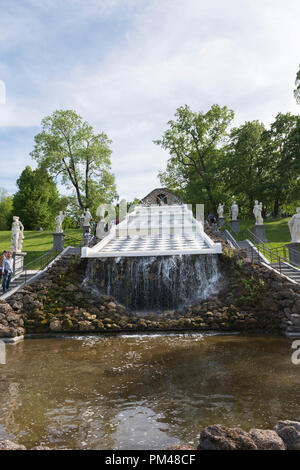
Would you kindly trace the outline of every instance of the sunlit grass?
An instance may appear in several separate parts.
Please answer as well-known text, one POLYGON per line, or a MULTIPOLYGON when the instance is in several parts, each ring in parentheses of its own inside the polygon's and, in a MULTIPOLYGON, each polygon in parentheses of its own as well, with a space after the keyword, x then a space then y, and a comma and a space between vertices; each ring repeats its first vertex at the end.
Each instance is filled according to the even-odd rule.
MULTIPOLYGON (((52 249, 53 245, 53 231, 25 231, 24 233, 23 252, 27 252, 26 261, 27 263, 40 256, 52 249)), ((0 231, 0 253, 4 250, 10 250, 11 231, 0 231)), ((67 237, 76 238, 78 241, 81 237, 82 233, 81 229, 68 229, 64 231, 66 232, 67 237)))

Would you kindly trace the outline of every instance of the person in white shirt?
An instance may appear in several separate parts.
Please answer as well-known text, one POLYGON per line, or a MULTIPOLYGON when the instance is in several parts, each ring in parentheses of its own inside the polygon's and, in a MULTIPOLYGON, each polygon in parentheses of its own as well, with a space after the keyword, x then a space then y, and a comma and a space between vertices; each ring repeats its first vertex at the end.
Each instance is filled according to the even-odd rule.
POLYGON ((12 252, 8 252, 6 257, 4 259, 2 265, 2 275, 4 275, 4 277, 2 285, 3 289, 3 293, 5 293, 9 288, 10 283, 13 272, 13 263, 12 252))
POLYGON ((86 230, 84 234, 85 247, 86 246, 88 246, 91 239, 91 235, 89 230, 86 230))

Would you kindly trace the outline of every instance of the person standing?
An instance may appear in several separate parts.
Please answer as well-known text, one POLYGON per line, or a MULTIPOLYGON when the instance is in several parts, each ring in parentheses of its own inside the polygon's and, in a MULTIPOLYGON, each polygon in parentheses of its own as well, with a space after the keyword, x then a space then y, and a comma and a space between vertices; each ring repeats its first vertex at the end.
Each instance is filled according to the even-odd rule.
POLYGON ((89 230, 86 230, 84 234, 84 240, 85 246, 89 246, 89 244, 91 240, 91 235, 89 230))
POLYGON ((2 273, 2 266, 3 262, 7 255, 7 251, 3 251, 1 256, 0 259, 0 263, 1 275, 2 273))
POLYGON ((2 265, 2 273, 4 277, 2 285, 3 289, 3 293, 5 293, 9 288, 10 283, 13 272, 13 263, 12 252, 10 251, 4 259, 2 265))

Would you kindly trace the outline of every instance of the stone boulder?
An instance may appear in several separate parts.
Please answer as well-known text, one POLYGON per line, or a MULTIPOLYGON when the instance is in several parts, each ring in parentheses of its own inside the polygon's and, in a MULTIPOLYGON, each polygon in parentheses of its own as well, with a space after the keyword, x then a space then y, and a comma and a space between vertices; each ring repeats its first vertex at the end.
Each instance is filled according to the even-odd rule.
POLYGON ((11 307, 8 303, 4 301, 0 301, 0 313, 6 314, 12 311, 11 307))
POLYGON ((246 432, 239 428, 228 428, 224 426, 220 425, 212 425, 214 426, 209 426, 203 429, 200 435, 199 445, 197 450, 257 450, 257 446, 254 441, 252 437, 246 432))
POLYGON ((5 441, 0 441, 0 450, 26 450, 26 448, 24 445, 20 445, 9 440, 3 440, 5 441))
POLYGON ((55 332, 57 331, 61 331, 62 329, 62 322, 55 318, 52 318, 50 322, 50 323, 49 327, 51 331, 55 332))
POLYGON ((271 430, 251 429, 249 433, 251 437, 256 445, 258 450, 286 450, 286 446, 281 438, 275 431, 271 430))
POLYGON ((300 422, 298 421, 284 420, 286 421, 280 421, 275 425, 274 429, 284 442, 286 446, 287 450, 300 450, 300 422))
POLYGON ((49 447, 41 445, 38 446, 34 447, 29 450, 33 450, 43 451, 47 450, 53 450, 49 448, 49 447))

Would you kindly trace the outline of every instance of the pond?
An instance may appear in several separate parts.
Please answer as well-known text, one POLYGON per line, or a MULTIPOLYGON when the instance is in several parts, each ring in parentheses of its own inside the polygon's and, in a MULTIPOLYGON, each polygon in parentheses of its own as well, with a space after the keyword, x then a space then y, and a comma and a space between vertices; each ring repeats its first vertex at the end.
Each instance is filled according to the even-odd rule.
POLYGON ((246 430, 255 427, 272 428, 279 419, 297 419, 300 415, 300 367, 291 363, 291 340, 279 337, 247 337, 238 335, 192 334, 161 335, 80 336, 36 339, 27 339, 22 343, 7 346, 7 364, 0 366, 0 439, 11 439, 30 448, 41 443, 52 448, 85 449, 163 449, 179 443, 189 444, 196 447, 201 429, 207 425, 220 424, 231 426, 240 426, 246 430))

